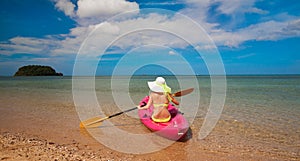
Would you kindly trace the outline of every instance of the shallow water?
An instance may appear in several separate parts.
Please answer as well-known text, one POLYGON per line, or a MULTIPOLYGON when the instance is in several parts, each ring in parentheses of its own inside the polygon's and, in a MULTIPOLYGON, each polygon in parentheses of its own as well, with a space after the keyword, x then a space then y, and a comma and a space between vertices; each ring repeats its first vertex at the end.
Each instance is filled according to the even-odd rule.
MULTIPOLYGON (((223 118, 229 117, 237 120, 257 123, 269 126, 275 126, 279 127, 287 126, 293 129, 299 129, 300 107, 300 76, 227 76, 227 82, 226 101, 223 113, 223 118)), ((32 94, 49 96, 49 100, 56 99, 68 101, 72 98, 72 77, 0 77, 0 91, 2 94, 7 93, 12 93, 16 95, 32 94)), ((108 99, 118 104, 118 100, 113 96, 112 91, 115 93, 123 93, 131 98, 131 101, 136 104, 145 96, 150 92, 147 86, 147 81, 155 80, 155 76, 136 76, 132 77, 120 77, 114 78, 113 83, 111 77, 95 77, 95 90, 99 101, 108 99), (104 93, 106 97, 102 99, 104 93)), ((197 116, 202 118, 205 114, 210 102, 211 92, 210 77, 202 76, 197 77, 199 88, 194 91, 200 93, 200 97, 199 110, 197 116)), ((180 87, 176 77, 167 76, 166 79, 173 92, 180 91, 180 87)), ((187 76, 179 78, 184 83, 186 83, 186 88, 195 86, 189 82, 189 79, 194 79, 187 76)), ((86 78, 82 76, 83 83, 86 78)))

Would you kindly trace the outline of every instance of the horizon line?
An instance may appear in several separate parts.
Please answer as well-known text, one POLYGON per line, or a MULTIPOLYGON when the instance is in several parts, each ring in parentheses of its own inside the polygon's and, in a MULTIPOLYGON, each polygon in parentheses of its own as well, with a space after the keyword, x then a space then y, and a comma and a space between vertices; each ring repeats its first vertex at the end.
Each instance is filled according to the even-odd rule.
MULTIPOLYGON (((300 76, 300 72, 299 74, 231 74, 219 75, 215 74, 213 75, 205 74, 187 75, 180 75, 162 74, 144 74, 126 75, 95 75, 95 77, 107 76, 300 76)), ((54 76, 23 76, 5 75, 0 75, 0 77, 94 77, 93 75, 72 75, 54 76)))

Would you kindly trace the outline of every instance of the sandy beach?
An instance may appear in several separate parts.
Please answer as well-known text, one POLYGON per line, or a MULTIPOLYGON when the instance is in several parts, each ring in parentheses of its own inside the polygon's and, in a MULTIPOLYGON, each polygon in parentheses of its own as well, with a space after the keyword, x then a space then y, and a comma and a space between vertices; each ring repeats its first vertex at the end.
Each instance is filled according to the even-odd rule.
MULTIPOLYGON (((41 95, 34 93, 20 97, 20 95, 14 95, 12 92, 2 93, 1 99, 0 116, 1 120, 0 125, 0 159, 3 160, 299 160, 299 134, 299 129, 293 136, 283 131, 272 131, 272 128, 260 127, 251 123, 241 122, 232 118, 226 117, 220 120, 212 133, 206 138, 202 140, 197 140, 197 134, 191 133, 188 139, 183 142, 176 142, 170 146, 160 151, 148 154, 135 155, 121 153, 110 149, 99 143, 84 130, 77 127, 80 121, 78 117, 70 97, 59 97, 53 100, 47 99, 47 95, 41 95)), ((200 126, 204 118, 197 118, 191 126, 192 132, 198 131, 200 126)), ((141 126, 139 122, 136 122, 129 127, 141 126)), ((124 119, 125 116, 118 116, 124 119)))
MULTIPOLYGON (((177 142, 167 148, 155 153, 139 155, 127 154, 114 151, 100 144, 90 136, 79 131, 78 127, 74 127, 60 131, 62 127, 54 127, 47 129, 43 126, 37 125, 28 129, 24 128, 20 128, 18 124, 31 126, 33 122, 38 121, 34 119, 26 122, 15 122, 4 128, 3 123, 10 120, 8 119, 1 121, 0 150, 1 160, 150 160, 225 160, 299 160, 299 152, 297 148, 292 146, 292 140, 288 143, 279 135, 273 135, 267 132, 263 133, 259 132, 252 134, 253 136, 246 139, 242 137, 241 133, 251 133, 251 130, 257 131, 257 129, 227 120, 218 126, 214 133, 205 139, 200 141, 195 138, 191 138, 188 142, 177 142), (230 128, 230 131, 237 131, 234 135, 227 133, 223 128, 230 128), (228 126, 230 123, 231 127, 228 126), (269 142, 273 143, 267 144, 269 142)), ((47 124, 50 126, 57 126, 54 124, 47 124)), ((75 119, 74 123, 79 121, 75 119)), ((45 124, 41 122, 39 124, 45 124)))

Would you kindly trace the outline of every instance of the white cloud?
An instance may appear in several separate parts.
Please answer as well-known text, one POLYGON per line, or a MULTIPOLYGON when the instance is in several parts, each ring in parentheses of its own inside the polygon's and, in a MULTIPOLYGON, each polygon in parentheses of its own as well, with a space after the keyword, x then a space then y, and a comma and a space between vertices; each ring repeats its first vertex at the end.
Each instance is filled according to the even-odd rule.
POLYGON ((167 54, 171 55, 175 55, 177 54, 173 51, 169 51, 169 53, 167 54))
POLYGON ((246 41, 257 40, 255 41, 268 40, 274 41, 292 37, 296 37, 300 36, 299 31, 300 33, 300 18, 284 13, 267 18, 269 16, 262 18, 262 22, 238 29, 233 29, 240 23, 246 22, 245 21, 244 17, 246 13, 267 14, 270 12, 255 7, 256 0, 248 0, 244 1, 236 0, 229 1, 223 0, 207 0, 199 2, 195 0, 187 0, 188 4, 194 8, 192 9, 184 9, 182 12, 192 16, 204 28, 216 43, 219 46, 240 47, 238 46, 246 41), (231 28, 225 28, 218 23, 208 23, 206 17, 209 17, 209 13, 208 11, 212 5, 217 4, 217 11, 219 11, 219 14, 225 14, 232 17, 232 22, 228 22, 231 28))
POLYGON ((248 27, 240 29, 236 31, 230 32, 223 30, 212 30, 211 34, 210 34, 212 38, 216 43, 217 45, 233 47, 240 47, 238 46, 246 41, 256 40, 257 41, 267 40, 274 41, 292 37, 299 37, 300 35, 300 19, 295 19, 297 20, 291 20, 283 22, 273 21, 269 21, 256 24, 248 26, 248 27))
POLYGON ((274 40, 279 40, 292 37, 299 37, 300 35, 300 19, 295 19, 297 20, 291 20, 283 22, 274 21, 270 21, 261 23, 254 25, 252 25, 242 30, 242 34, 246 36, 249 32, 248 37, 257 40, 271 40, 276 41, 274 40))
MULTIPOLYGON (((224 15, 229 18, 228 20, 223 22, 219 21, 218 23, 218 27, 219 29, 223 29, 229 32, 235 32, 236 28, 240 28, 240 26, 243 26, 247 20, 246 15, 252 14, 253 16, 254 14, 261 15, 266 15, 270 12, 257 7, 256 6, 257 2, 261 1, 259 0, 242 0, 244 1, 236 0, 232 0, 228 1, 224 0, 213 0, 210 6, 214 4, 217 4, 216 8, 217 14, 218 15, 224 15)), ((229 44, 231 44, 230 41, 229 39, 229 44)), ((264 16, 259 16, 262 17, 264 16)))
POLYGON ((10 38, 9 42, 3 43, 0 44, 0 48, 2 49, 1 54, 10 55, 16 53, 22 53, 27 54, 25 53, 32 54, 43 54, 47 53, 57 46, 60 43, 54 38, 47 37, 45 38, 24 37, 16 37, 11 39, 10 38))
POLYGON ((255 4, 257 0, 242 0, 244 1, 238 0, 229 0, 231 1, 225 0, 215 0, 210 2, 214 3, 218 3, 219 5, 217 9, 222 13, 225 14, 230 15, 234 15, 244 13, 251 13, 264 14, 268 13, 268 12, 258 8, 254 7, 255 4))
POLYGON ((78 14, 79 18, 80 18, 97 17, 95 16, 106 17, 113 16, 113 15, 127 11, 135 10, 139 9, 139 8, 138 4, 134 2, 130 2, 123 0, 79 0, 77 4, 78 4, 77 16, 78 14))
POLYGON ((112 25, 112 24, 107 22, 103 22, 103 23, 96 25, 95 28, 97 28, 101 27, 102 30, 101 30, 103 33, 115 35, 120 33, 120 27, 116 26, 117 25, 112 25))
POLYGON ((249 54, 237 56, 237 59, 242 59, 254 56, 257 55, 255 53, 251 53, 249 54))
POLYGON ((180 12, 190 17, 197 22, 209 33, 212 29, 225 29, 229 30, 233 29, 241 24, 245 22, 245 14, 249 13, 264 14, 270 13, 268 11, 255 7, 255 5, 258 0, 229 0, 231 1, 225 0, 185 0, 187 7, 181 10, 180 12), (225 15, 231 19, 225 23, 221 24, 222 23, 215 20, 211 22, 211 17, 219 16, 220 15, 225 15), (215 12, 214 15, 211 15, 212 11, 215 12))
POLYGON ((53 0, 55 3, 55 7, 59 10, 63 12, 68 16, 72 18, 81 26, 88 26, 93 24, 97 24, 102 22, 106 19, 121 13, 134 10, 139 11, 139 5, 135 2, 131 2, 124 0, 78 0, 77 3, 77 9, 75 5, 70 1, 72 0, 53 0))
POLYGON ((210 0, 200 0, 202 1, 196 0, 186 0, 186 3, 187 7, 179 11, 179 13, 183 13, 181 14, 186 15, 191 18, 198 23, 203 27, 206 29, 210 29, 212 27, 216 25, 214 24, 208 23, 207 20, 208 12, 212 3, 212 1, 210 0))
POLYGON ((95 25, 91 25, 87 27, 78 27, 71 29, 71 30, 70 34, 64 35, 64 40, 60 41, 60 46, 52 51, 52 53, 56 55, 67 54, 76 54, 79 50, 83 43, 85 43, 85 39, 89 38, 88 41, 90 49, 83 49, 81 50, 86 50, 85 53, 89 53, 98 54, 93 51, 100 48, 105 48, 104 43, 105 45, 107 40, 113 39, 112 38, 119 33, 119 29, 117 25, 113 25, 107 22, 105 22, 95 25), (88 37, 89 35, 92 31, 94 31, 91 37, 88 37))
POLYGON ((34 54, 42 51, 40 47, 32 47, 24 45, 8 44, 0 44, 1 51, 0 49, 1 54, 5 55, 9 55, 17 53, 28 53, 32 54, 32 53, 34 54))
POLYGON ((216 49, 216 46, 212 44, 207 44, 203 45, 198 45, 194 48, 197 50, 202 50, 206 51, 214 49, 216 49))
POLYGON ((66 15, 72 17, 75 15, 74 11, 75 5, 71 2, 68 0, 55 0, 55 7, 59 10, 64 12, 65 14, 66 15))

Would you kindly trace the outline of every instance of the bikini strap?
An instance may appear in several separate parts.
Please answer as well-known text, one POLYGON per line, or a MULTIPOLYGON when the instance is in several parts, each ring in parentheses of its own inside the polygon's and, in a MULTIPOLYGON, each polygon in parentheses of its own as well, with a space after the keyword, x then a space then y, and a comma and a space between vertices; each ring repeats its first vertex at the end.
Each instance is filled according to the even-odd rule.
POLYGON ((158 107, 163 106, 164 107, 168 107, 169 104, 167 103, 163 103, 161 104, 153 104, 154 107, 158 107))

